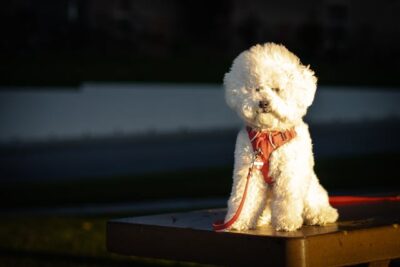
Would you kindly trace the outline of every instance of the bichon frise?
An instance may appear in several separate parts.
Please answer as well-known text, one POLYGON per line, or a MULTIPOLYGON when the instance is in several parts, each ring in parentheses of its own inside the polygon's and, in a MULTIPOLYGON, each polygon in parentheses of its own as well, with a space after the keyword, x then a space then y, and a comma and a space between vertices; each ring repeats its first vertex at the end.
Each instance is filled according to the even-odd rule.
POLYGON ((223 225, 217 225, 215 230, 225 230, 229 229, 246 230, 269 224, 276 230, 287 231, 292 231, 300 228, 304 223, 310 225, 322 225, 336 221, 338 217, 337 210, 330 206, 327 192, 320 184, 313 169, 314 163, 312 148, 312 143, 307 125, 302 119, 314 98, 317 80, 310 68, 302 65, 298 57, 289 51, 282 45, 267 43, 263 45, 256 45, 243 52, 235 59, 229 72, 225 74, 224 81, 226 101, 231 108, 244 120, 246 127, 239 132, 236 143, 232 193, 228 202, 228 211, 223 225))

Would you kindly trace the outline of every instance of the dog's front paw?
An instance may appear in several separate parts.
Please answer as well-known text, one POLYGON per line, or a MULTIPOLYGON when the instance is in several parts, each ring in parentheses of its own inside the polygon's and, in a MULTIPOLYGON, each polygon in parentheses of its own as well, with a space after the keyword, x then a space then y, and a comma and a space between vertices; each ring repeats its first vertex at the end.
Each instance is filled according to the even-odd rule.
POLYGON ((242 221, 238 221, 234 223, 230 229, 230 230, 243 231, 252 230, 256 228, 256 224, 254 223, 246 222, 242 221))
POLYGON ((276 217, 278 218, 272 220, 272 225, 276 231, 294 231, 302 227, 303 223, 301 216, 288 216, 284 217, 276 217))
POLYGON ((260 227, 268 225, 271 223, 271 216, 269 215, 263 215, 265 216, 260 216, 260 217, 257 222, 257 227, 260 227))

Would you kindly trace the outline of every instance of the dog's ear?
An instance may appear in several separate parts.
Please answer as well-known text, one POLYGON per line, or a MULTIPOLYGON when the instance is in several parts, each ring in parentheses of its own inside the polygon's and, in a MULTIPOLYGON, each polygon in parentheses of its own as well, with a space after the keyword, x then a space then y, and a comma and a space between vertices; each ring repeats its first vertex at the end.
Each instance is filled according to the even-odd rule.
POLYGON ((239 97, 240 88, 239 88, 237 83, 235 80, 234 74, 230 71, 224 75, 224 79, 223 81, 225 93, 225 99, 227 103, 230 108, 234 109, 236 108, 239 101, 239 97))
POLYGON ((305 89, 303 96, 304 106, 309 107, 312 103, 314 99, 315 94, 317 87, 317 76, 316 78, 314 71, 310 68, 309 64, 307 67, 303 67, 302 74, 302 78, 305 89))

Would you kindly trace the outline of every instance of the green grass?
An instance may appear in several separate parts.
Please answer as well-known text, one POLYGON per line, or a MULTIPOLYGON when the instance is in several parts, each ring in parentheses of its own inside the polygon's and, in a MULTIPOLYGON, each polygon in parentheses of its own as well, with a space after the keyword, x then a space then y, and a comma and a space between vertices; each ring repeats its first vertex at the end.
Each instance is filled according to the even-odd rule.
POLYGON ((27 266, 31 267, 64 266, 112 266, 198 266, 200 265, 189 263, 182 263, 170 261, 121 256, 107 252, 105 246, 105 240, 106 222, 110 217, 50 217, 5 217, 0 220, 0 266, 27 266))

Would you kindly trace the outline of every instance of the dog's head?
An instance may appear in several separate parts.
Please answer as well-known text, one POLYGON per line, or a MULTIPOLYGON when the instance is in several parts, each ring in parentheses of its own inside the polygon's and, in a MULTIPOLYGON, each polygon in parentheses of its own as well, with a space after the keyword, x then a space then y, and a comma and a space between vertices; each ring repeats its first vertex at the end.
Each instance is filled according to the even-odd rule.
POLYGON ((300 60, 283 46, 272 43, 267 43, 263 45, 256 45, 243 52, 235 59, 229 72, 225 74, 224 80, 225 94, 226 100, 229 106, 236 111, 239 115, 248 125, 263 129, 278 130, 292 127, 298 123, 306 113, 307 109, 313 101, 316 89, 316 78, 313 71, 307 67, 301 64, 300 60))

